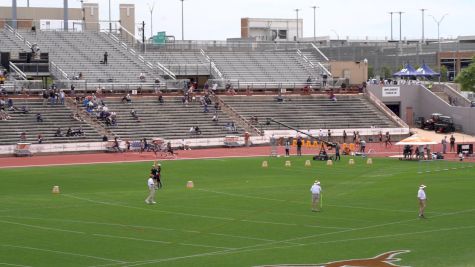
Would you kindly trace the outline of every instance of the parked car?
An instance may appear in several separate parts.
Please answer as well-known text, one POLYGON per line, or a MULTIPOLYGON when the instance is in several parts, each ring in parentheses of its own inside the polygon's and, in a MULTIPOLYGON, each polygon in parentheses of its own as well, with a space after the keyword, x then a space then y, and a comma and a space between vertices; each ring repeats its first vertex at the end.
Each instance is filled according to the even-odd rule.
POLYGON ((434 129, 436 133, 448 133, 453 132, 455 131, 455 127, 452 118, 448 116, 439 116, 439 120, 434 124, 434 129))

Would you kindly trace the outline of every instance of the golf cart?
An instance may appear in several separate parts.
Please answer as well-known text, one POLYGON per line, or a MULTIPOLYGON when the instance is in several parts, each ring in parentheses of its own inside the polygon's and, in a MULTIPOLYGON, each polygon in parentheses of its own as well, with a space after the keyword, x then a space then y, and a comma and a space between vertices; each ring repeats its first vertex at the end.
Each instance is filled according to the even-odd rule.
POLYGON ((439 120, 434 124, 434 129, 436 133, 448 133, 453 132, 455 131, 455 127, 452 118, 448 116, 439 116, 439 120))
POLYGON ((432 113, 430 118, 422 123, 421 124, 421 129, 432 130, 434 130, 434 124, 438 122, 441 115, 443 114, 437 113, 432 113))

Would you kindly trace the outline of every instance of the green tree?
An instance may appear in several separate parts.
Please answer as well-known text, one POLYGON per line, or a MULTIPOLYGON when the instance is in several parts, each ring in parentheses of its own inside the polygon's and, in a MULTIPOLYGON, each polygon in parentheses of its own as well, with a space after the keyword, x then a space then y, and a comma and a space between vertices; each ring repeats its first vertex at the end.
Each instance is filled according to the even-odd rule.
POLYGON ((457 76, 455 80, 455 82, 460 84, 463 90, 468 91, 474 91, 475 93, 475 56, 474 56, 470 65, 462 70, 457 76))
POLYGON ((372 65, 368 65, 368 78, 374 78, 374 67, 372 65))
POLYGON ((381 69, 381 76, 385 79, 391 78, 392 76, 391 69, 389 67, 385 66, 384 65, 381 69))
POLYGON ((443 82, 447 82, 448 80, 448 70, 446 66, 442 65, 441 64, 440 71, 440 81, 443 82))

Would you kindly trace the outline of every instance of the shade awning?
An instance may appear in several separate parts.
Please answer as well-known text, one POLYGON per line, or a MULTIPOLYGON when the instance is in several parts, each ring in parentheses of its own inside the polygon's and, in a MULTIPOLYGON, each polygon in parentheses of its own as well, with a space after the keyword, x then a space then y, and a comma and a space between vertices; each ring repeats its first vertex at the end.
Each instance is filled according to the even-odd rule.
POLYGON ((398 142, 396 145, 427 145, 436 144, 438 143, 434 141, 429 138, 416 135, 413 135, 398 142))

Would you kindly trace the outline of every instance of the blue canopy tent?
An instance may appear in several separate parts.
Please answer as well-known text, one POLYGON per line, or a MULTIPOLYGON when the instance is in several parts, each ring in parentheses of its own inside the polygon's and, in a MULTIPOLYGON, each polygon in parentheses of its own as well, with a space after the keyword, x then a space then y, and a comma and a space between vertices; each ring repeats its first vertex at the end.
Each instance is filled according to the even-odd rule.
POLYGON ((393 76, 398 77, 404 78, 411 77, 420 76, 420 73, 416 71, 416 69, 409 64, 406 64, 403 69, 402 69, 398 72, 394 73, 393 76))
POLYGON ((418 76, 425 77, 429 77, 440 76, 440 73, 435 72, 428 66, 424 63, 417 71, 419 73, 418 76))

